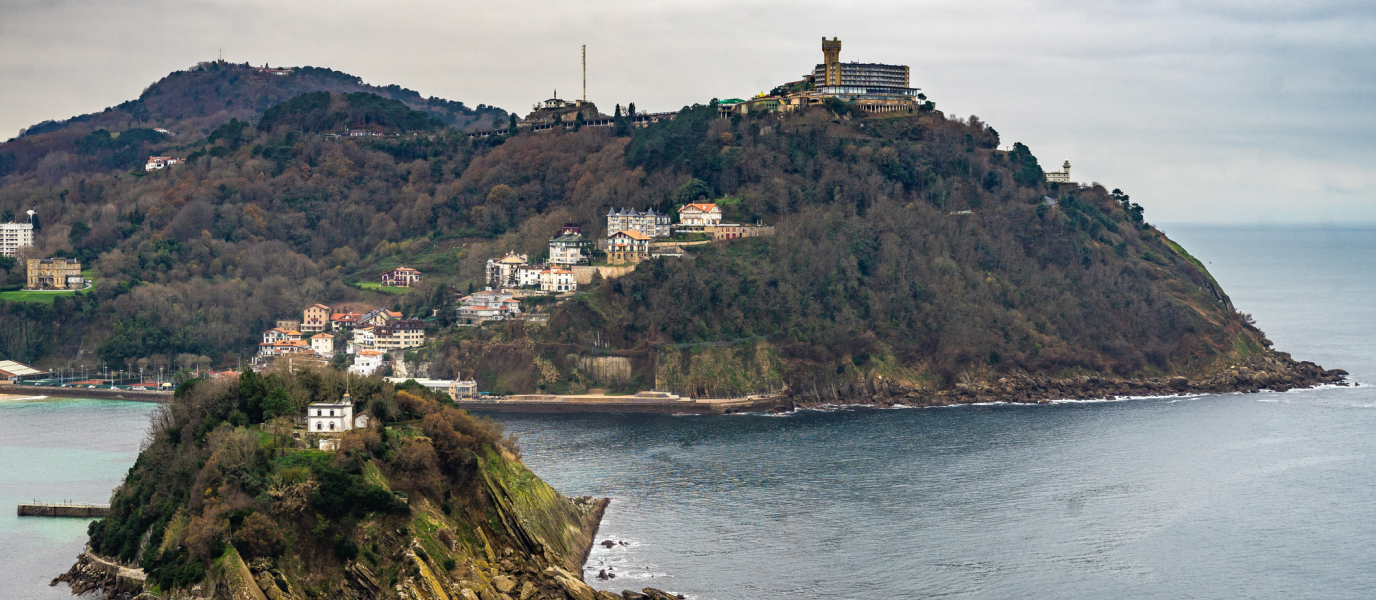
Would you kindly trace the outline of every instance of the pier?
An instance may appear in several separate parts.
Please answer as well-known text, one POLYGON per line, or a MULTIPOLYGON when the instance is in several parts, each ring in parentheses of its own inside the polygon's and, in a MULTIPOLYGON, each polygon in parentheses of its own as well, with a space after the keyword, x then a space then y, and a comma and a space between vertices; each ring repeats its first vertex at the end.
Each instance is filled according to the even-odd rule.
POLYGON ((88 518, 108 516, 110 507, 106 505, 63 503, 53 503, 35 502, 18 504, 18 516, 67 517, 88 518))

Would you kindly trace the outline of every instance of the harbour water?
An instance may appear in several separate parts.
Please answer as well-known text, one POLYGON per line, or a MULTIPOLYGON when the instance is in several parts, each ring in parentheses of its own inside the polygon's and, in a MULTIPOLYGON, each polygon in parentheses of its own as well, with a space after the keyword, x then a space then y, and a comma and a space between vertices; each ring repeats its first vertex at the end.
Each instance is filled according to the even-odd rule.
POLYGON ((84 546, 89 519, 73 518, 17 517, 17 504, 36 500, 104 504, 136 458, 155 404, 143 402, 56 399, 0 401, 0 565, 5 565, 0 580, 0 597, 7 600, 68 599, 72 597, 65 584, 50 588, 47 583, 71 566, 84 546))
POLYGON ((786 416, 665 417, 649 416, 496 416, 523 439, 527 464, 562 492, 613 497, 600 538, 629 544, 594 548, 584 577, 599 588, 615 591, 653 586, 704 599, 938 597, 975 598, 1182 598, 1376 598, 1376 386, 1376 319, 1376 229, 1167 227, 1167 231, 1207 265, 1242 311, 1251 313, 1278 347, 1302 359, 1350 371, 1360 387, 1240 395, 1199 396, 1110 402, 1068 401, 1049 406, 971 406, 935 409, 806 411, 786 416), (612 581, 594 579, 603 568, 618 576, 612 581))
MULTIPOLYGON (((585 576, 595 587, 617 591, 652 586, 702 599, 842 598, 1173 598, 1376 597, 1376 384, 1376 290, 1376 229, 1166 227, 1166 231, 1206 264, 1242 311, 1251 313, 1280 349, 1330 368, 1345 368, 1361 386, 1260 394, 1178 397, 1107 402, 1072 400, 1048 406, 987 405, 932 409, 804 411, 785 416, 493 415, 522 437, 523 457, 535 472, 566 494, 613 497, 599 538, 627 543, 593 549, 585 576), (603 568, 618 576, 609 582, 595 579, 603 568)), ((103 503, 136 454, 152 405, 106 401, 0 402, 0 508, 38 497, 103 503)), ((0 516, 0 558, 9 570, 0 580, 0 598, 65 598, 66 590, 45 585, 68 567, 84 541, 85 520, 17 519, 9 507, 0 516)))

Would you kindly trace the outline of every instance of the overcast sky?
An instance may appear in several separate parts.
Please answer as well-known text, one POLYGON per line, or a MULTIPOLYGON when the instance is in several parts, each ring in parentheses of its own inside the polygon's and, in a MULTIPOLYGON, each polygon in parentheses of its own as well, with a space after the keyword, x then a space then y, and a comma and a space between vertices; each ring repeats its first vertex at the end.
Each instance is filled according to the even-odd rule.
POLYGON ((1004 143, 1025 142, 1048 170, 1070 159, 1073 179, 1121 188, 1144 206, 1152 222, 1313 223, 1376 223, 1376 5, 1368 1, 1098 1, 832 2, 734 0, 457 2, 255 1, 100 2, 77 0, 0 0, 0 140, 40 121, 97 111, 132 98, 165 74, 223 54, 226 60, 276 66, 323 66, 358 75, 371 84, 399 84, 426 94, 525 113, 557 88, 562 98, 581 94, 579 45, 588 45, 588 97, 607 113, 617 103, 635 102, 640 110, 672 110, 693 102, 749 95, 800 76, 821 60, 821 37, 835 35, 843 41, 842 60, 909 64, 913 81, 950 116, 978 115, 998 130, 1004 143))

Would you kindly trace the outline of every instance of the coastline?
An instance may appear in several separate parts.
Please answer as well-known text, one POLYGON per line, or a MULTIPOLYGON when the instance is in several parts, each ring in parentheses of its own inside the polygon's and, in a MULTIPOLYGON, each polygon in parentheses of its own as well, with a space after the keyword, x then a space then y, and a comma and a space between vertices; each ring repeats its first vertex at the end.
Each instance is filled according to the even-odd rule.
POLYGON ((845 404, 884 407, 932 407, 992 403, 1027 404, 1045 404, 1072 399, 1112 400, 1122 398, 1231 393, 1256 393, 1263 390, 1282 392, 1325 385, 1348 386, 1347 372, 1341 369, 1327 370, 1309 361, 1296 362, 1286 353, 1276 353, 1272 356, 1257 357, 1245 364, 1192 378, 1179 375, 1137 379, 1084 376, 1060 378, 1010 375, 993 382, 961 383, 950 389, 939 390, 907 385, 880 378, 850 382, 846 385, 812 389, 792 396, 794 406, 809 408, 845 404))
POLYGON ((140 391, 101 389, 63 388, 47 388, 34 386, 24 389, 31 389, 37 392, 52 392, 50 393, 35 393, 26 395, 12 394, 0 394, 0 401, 50 399, 111 399, 146 402, 169 402, 172 398, 172 392, 140 391))

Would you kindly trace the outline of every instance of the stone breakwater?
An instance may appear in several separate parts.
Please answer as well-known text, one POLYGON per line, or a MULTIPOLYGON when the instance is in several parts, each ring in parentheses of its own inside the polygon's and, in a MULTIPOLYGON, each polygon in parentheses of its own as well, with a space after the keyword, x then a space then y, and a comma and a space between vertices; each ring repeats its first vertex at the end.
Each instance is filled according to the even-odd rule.
POLYGON ((1267 390, 1280 392, 1329 384, 1347 386, 1347 372, 1340 369, 1326 370, 1311 362, 1296 362, 1286 353, 1273 353, 1192 377, 1180 375, 1136 379, 1095 376, 1061 378, 1012 374, 990 381, 959 383, 948 389, 935 389, 912 386, 878 378, 824 388, 814 387, 791 394, 794 405, 800 407, 842 404, 871 404, 877 406, 944 406, 987 402, 1044 403, 1060 399, 1113 398, 1238 392, 1251 393, 1267 390))
POLYGON ((68 583, 73 595, 83 596, 89 593, 103 593, 106 600, 127 600, 143 594, 146 576, 142 569, 132 568, 122 565, 115 561, 98 556, 88 550, 80 555, 76 564, 67 572, 52 580, 50 585, 54 586, 61 582, 68 583))

